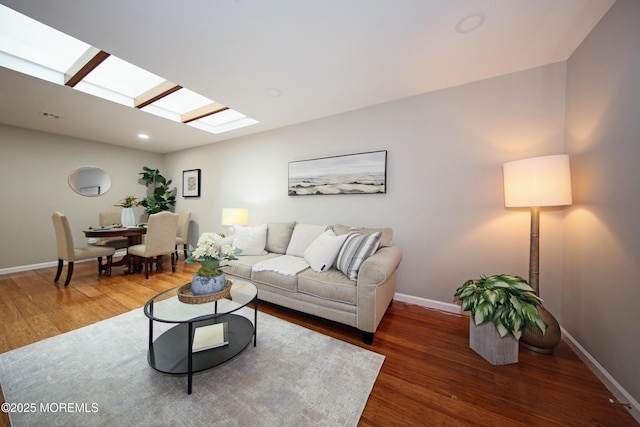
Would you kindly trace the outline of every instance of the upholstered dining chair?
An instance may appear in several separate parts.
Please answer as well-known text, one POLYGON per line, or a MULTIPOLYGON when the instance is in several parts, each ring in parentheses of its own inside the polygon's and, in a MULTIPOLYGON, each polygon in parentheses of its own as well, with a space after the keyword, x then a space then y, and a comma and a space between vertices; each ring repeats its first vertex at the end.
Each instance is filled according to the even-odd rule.
POLYGON ((188 236, 190 220, 191 215, 190 211, 183 210, 178 213, 178 229, 175 241, 175 253, 176 261, 178 258, 178 246, 182 246, 185 259, 188 257, 188 236))
POLYGON ((172 271, 175 271, 175 260, 174 255, 176 238, 178 226, 178 215, 167 211, 149 215, 145 243, 128 247, 128 253, 130 256, 130 268, 133 269, 134 257, 139 257, 143 258, 145 267, 145 278, 149 279, 149 270, 154 261, 157 265, 160 256, 170 254, 171 258, 172 271))
POLYGON ((52 215, 52 220, 55 231, 57 243, 58 267, 54 282, 58 283, 63 267, 64 261, 68 262, 67 275, 64 286, 68 286, 72 277, 74 266, 74 262, 93 258, 97 258, 98 262, 98 272, 106 271, 107 276, 111 276, 111 269, 112 257, 116 251, 113 247, 93 246, 80 247, 78 248, 74 247, 70 226, 67 217, 60 212, 55 211, 52 215), (102 257, 107 257, 107 266, 103 268, 102 261, 102 257))
MULTIPOLYGON (((110 226, 116 224, 121 224, 122 213, 121 209, 114 209, 110 210, 104 211, 99 212, 99 226, 103 227, 110 226)), ((122 249, 128 247, 128 238, 124 237, 111 237, 109 238, 101 238, 97 241, 99 245, 108 246, 112 247, 116 249, 122 249)))

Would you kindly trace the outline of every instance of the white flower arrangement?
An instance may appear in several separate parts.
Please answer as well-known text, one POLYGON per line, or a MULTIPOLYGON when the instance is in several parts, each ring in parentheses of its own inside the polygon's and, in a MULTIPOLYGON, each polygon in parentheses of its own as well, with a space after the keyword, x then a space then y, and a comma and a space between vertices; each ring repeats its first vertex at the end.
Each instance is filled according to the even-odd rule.
POLYGON ((220 274, 220 261, 233 260, 237 259, 235 255, 239 254, 242 251, 228 244, 222 244, 224 236, 218 233, 207 232, 202 234, 198 240, 196 249, 191 248, 191 256, 185 260, 188 264, 200 263, 202 266, 196 274, 203 276, 216 276, 220 274))

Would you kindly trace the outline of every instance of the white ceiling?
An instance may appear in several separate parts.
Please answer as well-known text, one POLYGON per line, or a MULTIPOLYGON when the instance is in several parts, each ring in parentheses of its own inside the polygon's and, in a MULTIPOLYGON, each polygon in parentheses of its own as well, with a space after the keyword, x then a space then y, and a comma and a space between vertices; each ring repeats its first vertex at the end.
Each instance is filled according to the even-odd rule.
POLYGON ((0 0, 0 3, 92 45, 241 112, 261 122, 254 126, 215 135, 0 67, 0 123, 161 153, 168 153, 293 124, 568 59, 579 44, 613 4, 614 0, 209 0, 114 0, 102 1, 68 0, 0 0), (484 24, 468 34, 456 31, 457 24, 467 16, 484 13, 484 24), (38 114, 44 111, 62 116, 58 120, 38 114), (139 140, 136 135, 141 132, 151 135, 148 141, 139 140), (281 96, 269 96, 268 89, 281 90, 281 96))

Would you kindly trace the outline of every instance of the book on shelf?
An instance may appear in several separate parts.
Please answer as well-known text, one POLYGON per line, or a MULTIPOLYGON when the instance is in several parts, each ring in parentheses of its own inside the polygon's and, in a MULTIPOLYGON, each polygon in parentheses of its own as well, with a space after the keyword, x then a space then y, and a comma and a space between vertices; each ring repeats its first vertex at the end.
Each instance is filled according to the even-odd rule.
POLYGON ((197 352, 228 345, 228 322, 220 323, 197 327, 195 328, 192 348, 192 352, 197 352))

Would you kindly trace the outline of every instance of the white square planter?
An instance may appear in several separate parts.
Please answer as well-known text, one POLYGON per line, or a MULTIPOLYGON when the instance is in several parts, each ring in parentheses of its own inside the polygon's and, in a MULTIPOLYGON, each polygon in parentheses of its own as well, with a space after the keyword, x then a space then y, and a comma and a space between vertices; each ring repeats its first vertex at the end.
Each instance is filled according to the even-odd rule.
POLYGON ((498 333, 493 322, 489 322, 476 326, 472 318, 470 318, 470 331, 469 335, 470 343, 469 347, 493 365, 501 365, 518 363, 518 340, 509 334, 503 338, 498 333))

